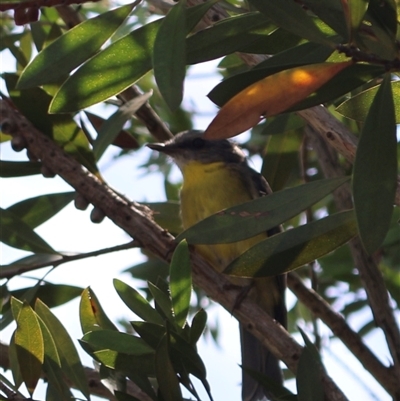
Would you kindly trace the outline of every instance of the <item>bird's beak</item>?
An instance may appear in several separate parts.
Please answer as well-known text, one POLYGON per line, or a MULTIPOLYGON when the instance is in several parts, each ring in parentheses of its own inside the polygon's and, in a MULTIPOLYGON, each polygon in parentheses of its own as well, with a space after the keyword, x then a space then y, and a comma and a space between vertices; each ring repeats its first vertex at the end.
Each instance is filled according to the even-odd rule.
POLYGON ((160 152, 164 152, 165 150, 165 144, 163 143, 150 143, 146 144, 147 147, 153 150, 159 151, 160 152))

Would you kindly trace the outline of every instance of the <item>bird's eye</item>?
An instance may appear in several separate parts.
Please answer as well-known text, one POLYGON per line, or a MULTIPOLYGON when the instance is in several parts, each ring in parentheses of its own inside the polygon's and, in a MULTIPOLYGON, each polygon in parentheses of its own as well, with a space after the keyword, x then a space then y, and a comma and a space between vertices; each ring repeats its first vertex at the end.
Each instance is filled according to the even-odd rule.
POLYGON ((195 138, 192 143, 194 147, 198 149, 202 148, 205 144, 205 140, 204 139, 197 137, 199 138, 195 138))

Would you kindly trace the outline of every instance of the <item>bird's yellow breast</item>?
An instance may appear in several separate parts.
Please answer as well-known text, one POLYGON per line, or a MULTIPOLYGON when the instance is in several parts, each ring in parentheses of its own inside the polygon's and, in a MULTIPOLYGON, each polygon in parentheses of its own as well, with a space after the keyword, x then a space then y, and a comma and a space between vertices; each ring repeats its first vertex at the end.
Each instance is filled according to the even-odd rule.
MULTIPOLYGON (((219 211, 248 201, 252 199, 248 189, 237 171, 228 168, 225 163, 219 162, 204 164, 197 162, 189 162, 182 170, 184 180, 181 192, 181 209, 183 228, 185 229, 190 227, 199 221, 219 211)), ((243 241, 228 244, 206 245, 200 245, 196 247, 201 254, 211 262, 216 269, 220 271, 224 269, 230 262, 252 246, 266 237, 266 234, 261 234, 257 236, 243 241)))

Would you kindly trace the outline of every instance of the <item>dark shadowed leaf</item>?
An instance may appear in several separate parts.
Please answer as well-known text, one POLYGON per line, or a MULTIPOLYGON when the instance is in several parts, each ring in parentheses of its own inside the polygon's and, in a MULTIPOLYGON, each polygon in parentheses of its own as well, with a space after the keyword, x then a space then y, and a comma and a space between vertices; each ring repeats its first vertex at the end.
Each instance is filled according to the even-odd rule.
POLYGON ((68 333, 62 324, 44 303, 37 299, 35 306, 35 312, 39 315, 50 332, 55 342, 59 355, 63 372, 75 385, 84 395, 88 400, 90 396, 88 385, 85 373, 78 354, 74 345, 68 333))
POLYGON ((156 376, 160 391, 164 401, 177 401, 182 400, 182 396, 178 379, 175 371, 169 357, 169 348, 168 339, 167 335, 164 335, 159 344, 156 351, 155 361, 156 369, 156 376))
POLYGON ((207 320, 207 313, 204 309, 200 309, 195 315, 193 318, 192 323, 190 330, 190 344, 195 345, 204 331, 206 326, 207 320))
POLYGON ((190 256, 189 248, 186 241, 182 240, 175 249, 170 266, 170 288, 172 304, 176 322, 181 328, 185 325, 187 316, 189 311, 190 302, 192 287, 190 256))
POLYGON ((26 199, 9 207, 7 210, 18 216, 26 224, 33 229, 45 222, 55 215, 74 199, 75 192, 66 192, 60 193, 42 195, 32 198, 26 199))
POLYGON ((36 56, 36 57, 24 70, 18 82, 18 88, 23 89, 40 85, 58 82, 74 69, 95 54, 123 22, 138 2, 135 2, 101 14, 96 17, 87 20, 76 26, 54 41, 36 56))
POLYGON ((170 202, 165 202, 151 203, 141 202, 151 208, 154 212, 153 217, 156 223, 173 234, 179 233, 182 229, 182 225, 180 215, 180 206, 179 202, 168 201, 170 202))
POLYGON ((263 13, 277 25, 299 36, 318 43, 329 44, 330 42, 314 23, 312 18, 305 12, 301 5, 289 0, 282 0, 278 2, 272 1, 254 0, 250 0, 250 4, 263 13))
POLYGON ((42 164, 39 162, 22 162, 8 161, 0 160, 0 177, 6 178, 17 177, 22 177, 32 175, 41 174, 41 168, 42 164))
POLYGON ((380 247, 388 230, 393 210, 393 206, 397 182, 397 149, 395 114, 390 81, 390 74, 387 74, 378 91, 373 101, 362 131, 356 154, 353 175, 353 191, 355 210, 360 235, 363 245, 370 255, 380 247))
POLYGON ((298 395, 298 401, 324 401, 324 389, 322 383, 322 377, 323 367, 320 356, 314 345, 310 341, 304 332, 299 328, 301 334, 305 342, 305 346, 300 357, 298 367, 296 380, 298 395))
POLYGON ((37 253, 44 253, 57 254, 57 252, 53 249, 25 223, 16 215, 10 211, 2 209, 0 219, 2 228, 0 231, 0 240, 9 246, 37 253))
POLYGON ((138 316, 144 320, 148 322, 152 322, 158 324, 163 324, 163 319, 159 314, 138 291, 137 291, 123 282, 117 279, 114 279, 114 286, 118 294, 122 300, 128 307, 131 310, 138 316))
POLYGON ((171 322, 176 322, 172 311, 172 302, 169 294, 165 292, 159 287, 150 282, 149 281, 148 287, 155 301, 156 308, 158 312, 159 312, 167 319, 171 322))
POLYGON ((103 123, 98 132, 98 135, 93 146, 93 150, 96 160, 99 160, 102 155, 109 145, 113 143, 127 121, 132 118, 134 113, 152 96, 152 90, 146 93, 136 97, 125 103, 103 123))
POLYGON ((333 251, 353 238, 357 233, 357 229, 353 210, 335 214, 324 218, 275 235, 260 242, 251 248, 236 259, 225 269, 224 273, 235 276, 246 277, 257 277, 272 276, 293 270, 296 268, 309 263, 326 254, 333 251))
POLYGON ((185 237, 189 243, 198 244, 228 243, 239 241, 256 235, 260 233, 265 232, 291 218, 327 195, 348 180, 347 177, 315 181, 296 187, 287 189, 222 211, 203 220, 182 233, 177 238, 178 242, 185 237))
POLYGON ((44 362, 44 347, 43 338, 37 316, 30 306, 26 302, 22 303, 18 300, 12 297, 11 302, 11 306, 17 325, 14 338, 16 353, 19 363, 20 372, 23 380, 30 394, 32 395, 41 375, 43 360, 44 362))
POLYGON ((153 61, 154 75, 159 89, 170 110, 175 111, 179 106, 183 97, 183 86, 186 70, 186 14, 185 10, 186 0, 179 0, 172 8, 162 22, 160 26, 154 43, 153 56, 153 61))

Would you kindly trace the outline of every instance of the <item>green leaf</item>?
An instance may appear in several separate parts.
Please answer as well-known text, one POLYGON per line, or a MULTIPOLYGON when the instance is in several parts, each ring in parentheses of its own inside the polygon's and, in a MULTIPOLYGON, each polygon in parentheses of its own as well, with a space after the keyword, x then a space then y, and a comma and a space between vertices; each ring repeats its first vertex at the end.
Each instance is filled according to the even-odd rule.
POLYGON ((172 303, 170 298, 167 293, 166 293, 161 289, 157 286, 149 282, 148 287, 155 301, 157 310, 164 315, 165 318, 171 322, 175 321, 172 311, 172 303))
POLYGON ((64 83, 51 102, 50 113, 65 113, 80 110, 109 98, 119 93, 134 83, 152 68, 151 56, 155 37, 162 20, 160 19, 135 30, 118 40, 90 59, 69 78, 64 83))
POLYGON ((387 74, 378 91, 372 104, 363 128, 357 149, 353 173, 353 191, 355 210, 360 237, 366 251, 371 254, 380 247, 388 230, 392 214, 397 182, 397 149, 395 114, 390 81, 390 74, 387 74))
MULTIPOLYGON (((262 175, 265 177, 271 188, 275 192, 283 189, 286 185, 289 178, 291 177, 298 167, 299 163, 299 150, 303 140, 303 134, 298 132, 294 131, 286 131, 279 135, 273 135, 268 139, 266 151, 263 158, 263 163, 261 171, 262 175)), ((277 117, 277 119, 281 118, 289 115, 282 115, 277 117)))
POLYGON ((30 306, 25 302, 21 305, 19 301, 12 297, 11 303, 13 314, 17 324, 14 338, 17 356, 19 363, 20 372, 30 394, 32 395, 41 375, 43 360, 44 362, 44 345, 43 338, 37 316, 30 306))
POLYGON ((13 213, 21 219, 26 224, 33 229, 45 222, 55 215, 74 199, 75 192, 65 192, 63 193, 59 193, 42 195, 32 198, 26 199, 7 208, 7 210, 13 213))
POLYGON ((305 342, 305 346, 300 357, 298 365, 296 381, 298 394, 297 397, 299 401, 307 401, 311 400, 316 401, 324 401, 324 390, 322 384, 322 378, 323 366, 318 352, 314 345, 310 341, 303 331, 299 327, 299 330, 305 342))
POLYGON ((97 330, 85 334, 82 340, 90 344, 91 347, 95 350, 109 349, 121 353, 128 355, 133 355, 137 356, 149 354, 154 354, 154 349, 147 344, 143 339, 132 335, 112 330, 97 330))
POLYGON ((355 32, 356 33, 360 25, 363 20, 369 4, 369 0, 351 0, 345 3, 341 3, 344 9, 344 16, 346 17, 348 26, 349 26, 349 30, 352 34, 352 38, 355 32))
POLYGON ((50 332, 42 319, 38 317, 39 322, 43 337, 44 347, 44 357, 43 370, 46 375, 50 389, 48 389, 56 400, 65 401, 70 401, 72 396, 72 395, 65 381, 61 368, 61 363, 55 342, 50 332))
POLYGON ((189 243, 196 244, 231 243, 255 236, 268 230, 295 216, 327 195, 349 179, 345 177, 343 178, 338 178, 314 181, 297 187, 286 189, 219 212, 203 220, 182 233, 177 238, 178 241, 185 237, 189 243))
POLYGON ((224 273, 235 276, 246 277, 259 277, 272 276, 284 273, 311 262, 320 257, 332 251, 347 242, 357 234, 357 229, 353 211, 352 210, 335 214, 273 236, 255 245, 236 259, 225 269, 224 273))
POLYGON ((250 4, 260 11, 273 21, 278 26, 312 42, 315 42, 325 44, 330 44, 330 42, 315 24, 312 19, 304 10, 300 5, 290 0, 282 0, 278 2, 273 1, 255 0, 250 0, 250 4))
POLYGON ((74 345, 69 335, 63 325, 43 302, 38 299, 35 305, 35 310, 49 330, 55 342, 59 355, 63 372, 75 385, 87 399, 91 398, 85 373, 78 354, 74 345))
MULTIPOLYGON (((260 41, 265 41, 270 33, 277 29, 264 15, 257 12, 251 12, 225 19, 206 29, 200 31, 194 34, 187 39, 187 60, 188 64, 194 64, 218 58, 237 51, 245 51, 249 46, 254 45, 260 41)), ((266 49, 263 45, 260 51, 266 49)))
POLYGON ((107 148, 115 139, 122 129, 124 125, 133 115, 152 95, 152 90, 146 93, 136 97, 119 107, 117 111, 108 118, 101 127, 93 146, 94 156, 98 161, 107 148))
POLYGON ((53 42, 37 55, 35 59, 28 65, 22 73, 17 85, 18 89, 25 89, 31 87, 47 84, 56 83, 62 79, 70 72, 98 52, 102 46, 118 28, 124 21, 138 2, 135 2, 98 15, 83 22, 69 30, 53 42))
MULTIPOLYGON (((373 101, 381 85, 377 85, 362 92, 354 96, 340 104, 335 110, 347 118, 349 118, 361 122, 365 122, 373 101)), ((396 123, 400 123, 400 81, 395 81, 391 83, 396 119, 396 123)))
POLYGON ((193 318, 192 323, 190 330, 190 344, 195 345, 204 331, 206 326, 207 320, 207 313, 204 309, 200 309, 195 315, 193 318))
POLYGON ((157 282, 159 278, 166 280, 168 276, 169 272, 169 265, 165 262, 159 259, 151 256, 148 260, 142 263, 135 265, 124 270, 123 273, 129 272, 134 278, 146 281, 149 281, 153 283, 157 282))
POLYGON ((0 209, 1 213, 0 219, 2 228, 0 231, 0 240, 4 243, 12 247, 38 253, 58 254, 53 248, 52 248, 24 222, 16 215, 7 209, 0 209))
POLYGON ((118 294, 122 300, 128 307, 132 311, 138 316, 144 320, 148 322, 159 324, 163 324, 163 320, 159 313, 150 305, 146 299, 139 294, 139 292, 134 289, 118 279, 114 279, 114 286, 118 294))
POLYGON ((40 174, 41 172, 41 168, 42 164, 39 162, 20 162, 8 161, 0 160, 0 177, 6 178, 17 177, 21 177, 40 174))
POLYGON ((183 84, 186 72, 186 15, 185 8, 186 0, 179 0, 170 10, 160 25, 154 44, 153 55, 153 60, 154 76, 161 94, 169 107, 171 111, 175 111, 182 102, 183 94, 183 84))
POLYGON ((119 331, 116 327, 108 317, 105 313, 97 297, 93 291, 89 286, 82 292, 79 311, 80 316, 80 320, 82 331, 85 334, 90 331, 102 329, 106 329, 110 330, 119 331))
POLYGON ((48 110, 52 97, 42 89, 37 87, 32 89, 18 90, 15 87, 18 77, 18 75, 7 73, 3 75, 5 79, 8 91, 13 102, 26 118, 41 132, 54 140, 65 151, 70 154, 92 172, 98 174, 98 170, 96 165, 91 147, 87 138, 83 131, 76 123, 71 115, 49 115, 48 110), (35 98, 35 102, 31 101, 35 98))
POLYGON ((182 229, 182 224, 180 216, 180 206, 179 202, 168 201, 170 202, 159 202, 151 203, 143 202, 141 203, 149 207, 153 210, 153 217, 156 223, 173 234, 179 233, 182 229))
POLYGON ((170 268, 170 287, 172 306, 177 324, 181 327, 184 327, 189 310, 192 285, 191 273, 190 254, 187 243, 184 239, 177 246, 172 257, 170 268))
POLYGON ((10 339, 8 358, 9 356, 10 367, 12 374, 13 379, 15 388, 16 390, 20 387, 23 382, 23 380, 20 369, 20 365, 18 359, 17 352, 15 344, 15 330, 10 339))
POLYGON ((47 283, 43 283, 37 287, 36 295, 30 300, 29 300, 24 296, 31 287, 21 289, 10 292, 13 296, 19 299, 26 299, 30 303, 33 299, 38 298, 43 302, 50 308, 62 305, 79 296, 83 288, 69 285, 47 283))
POLYGON ((169 349, 168 338, 166 334, 162 338, 156 351, 155 359, 156 373, 157 382, 164 401, 177 401, 182 400, 182 396, 178 379, 175 371, 169 357, 169 349))

